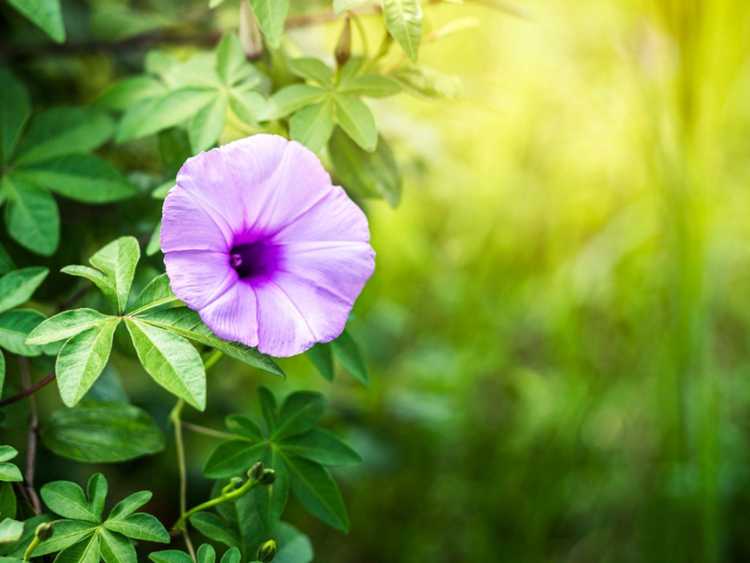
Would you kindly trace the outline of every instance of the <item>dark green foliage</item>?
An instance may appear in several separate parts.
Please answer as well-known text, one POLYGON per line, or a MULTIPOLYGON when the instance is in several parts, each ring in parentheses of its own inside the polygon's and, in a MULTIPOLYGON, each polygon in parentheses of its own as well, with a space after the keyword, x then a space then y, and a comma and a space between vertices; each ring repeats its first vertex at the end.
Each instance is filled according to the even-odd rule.
MULTIPOLYGON (((209 507, 187 512, 188 502, 205 492, 193 467, 200 455, 186 431, 217 435, 213 429, 181 422, 185 404, 211 417, 211 395, 243 397, 242 387, 270 374, 286 384, 283 367, 258 350, 219 338, 173 294, 159 254, 160 208, 186 159, 221 144, 259 132, 284 135, 315 151, 334 179, 357 202, 381 198, 395 209, 402 197, 399 142, 380 121, 377 101, 408 91, 430 96, 445 93, 439 78, 415 63, 424 34, 420 0, 316 0, 305 6, 285 0, 90 2, 50 0, 9 0, 0 7, 4 27, 0 73, 0 199, 4 225, 0 253, 0 428, 23 454, 17 466, 15 447, 0 446, 0 563, 53 557, 60 563, 188 562, 193 561, 186 525, 212 541, 197 548, 197 563, 310 563, 314 554, 308 537, 284 521, 290 495, 309 514, 340 533, 349 531, 349 514, 330 468, 359 464, 360 456, 333 433, 318 426, 326 404, 320 392, 292 391, 280 405, 266 387, 257 391, 262 420, 236 414, 226 417, 227 434, 205 463, 205 476, 215 481, 209 507), (126 479, 153 480, 160 500, 153 507, 160 518, 176 518, 172 539, 156 516, 136 511, 152 498, 149 491, 133 492, 106 513, 108 483, 101 473, 91 477, 85 491, 74 482, 89 464, 122 464, 107 467, 126 479), (306 54, 286 32, 287 28, 322 24, 339 14, 344 30, 332 56, 306 54), (375 14, 374 26, 363 25, 358 12, 375 14), (149 543, 173 543, 169 549, 153 552, 149 543), (382 39, 376 52, 369 47, 375 38, 382 39)), ((338 367, 362 384, 370 382, 364 354, 347 329, 332 342, 316 345, 307 355, 323 377, 331 382, 338 367)), ((231 412, 218 401, 213 412, 231 412)))
POLYGON ((44 485, 41 490, 41 496, 48 509, 59 517, 52 523, 52 534, 30 549, 34 557, 60 552, 55 561, 87 562, 96 563, 102 558, 109 562, 133 563, 137 561, 134 541, 169 543, 169 535, 160 522, 150 514, 136 511, 150 500, 152 494, 147 491, 132 494, 119 502, 105 519, 104 511, 108 490, 108 483, 102 474, 95 474, 89 479, 85 493, 77 483, 66 481, 56 481, 44 485))
POLYGON ((258 460, 276 471, 276 480, 272 487, 253 492, 261 512, 260 519, 266 526, 273 527, 282 515, 290 490, 309 512, 333 527, 345 531, 348 527, 348 517, 338 488, 326 467, 352 464, 360 461, 359 456, 334 435, 316 427, 325 407, 322 395, 310 392, 296 392, 289 395, 278 410, 270 392, 262 389, 260 394, 263 416, 262 428, 250 418, 242 415, 230 415, 226 421, 226 427, 235 438, 225 442, 216 448, 206 463, 204 471, 208 477, 216 479, 227 478, 242 474, 258 460))

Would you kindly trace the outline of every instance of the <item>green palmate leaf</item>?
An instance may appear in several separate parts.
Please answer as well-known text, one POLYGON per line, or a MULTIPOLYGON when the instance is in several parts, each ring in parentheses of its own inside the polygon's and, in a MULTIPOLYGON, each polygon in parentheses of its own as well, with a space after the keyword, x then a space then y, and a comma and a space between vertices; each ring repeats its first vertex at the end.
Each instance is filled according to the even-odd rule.
POLYGON ((360 75, 361 71, 365 68, 367 61, 364 57, 353 56, 338 71, 338 83, 337 89, 341 87, 342 84, 360 75))
POLYGON ((336 466, 356 464, 362 461, 360 456, 352 449, 333 434, 327 431, 315 428, 306 433, 283 439, 283 451, 327 466, 336 466))
POLYGON ((214 348, 231 357, 257 368, 276 375, 284 376, 284 372, 280 369, 272 359, 252 348, 236 343, 222 340, 215 336, 201 320, 198 314, 186 308, 178 308, 174 309, 156 309, 139 314, 137 318, 150 325, 164 329, 194 341, 214 348))
POLYGON ((48 269, 41 267, 30 267, 13 271, 5 275, 0 278, 0 312, 6 311, 29 300, 34 292, 44 280, 48 274, 48 269))
POLYGON ((55 41, 61 44, 65 39, 65 32, 60 4, 60 0, 8 0, 16 9, 55 41))
POLYGON ((5 482, 17 482, 24 481, 20 471, 18 467, 12 463, 2 462, 0 465, 0 481, 5 482))
POLYGON ((112 344, 113 335, 119 323, 119 318, 110 318, 68 339, 60 350, 57 359, 55 369, 59 391, 65 405, 71 407, 76 405, 91 387, 99 376, 109 360, 112 344))
POLYGON ((23 178, 29 182, 49 189, 71 199, 87 203, 105 203, 122 200, 134 196, 138 190, 115 168, 108 162, 94 155, 84 154, 75 154, 57 157, 16 170, 13 176, 23 178))
POLYGON ((125 39, 154 30, 175 25, 177 21, 161 12, 149 10, 144 6, 137 9, 131 8, 127 3, 120 2, 112 4, 93 3, 90 21, 90 30, 94 39, 112 42, 125 39))
POLYGON ((136 299, 132 306, 131 314, 139 314, 144 313, 148 310, 179 302, 171 290, 167 274, 161 274, 150 281, 136 299))
POLYGON ((255 444, 246 440, 233 440, 221 444, 217 448, 210 456, 205 465, 203 471, 206 476, 213 479, 226 478, 241 475, 255 463, 260 460, 267 447, 264 443, 255 444))
POLYGON ((216 70, 219 77, 224 84, 229 85, 234 84, 246 76, 245 68, 247 64, 245 55, 238 37, 233 33, 228 33, 223 36, 216 50, 216 70))
POLYGON ((331 343, 335 355, 338 360, 351 375, 362 383, 367 384, 369 380, 367 369, 358 345, 346 329, 338 338, 331 343))
POLYGON ((197 351, 185 338, 134 318, 127 318, 126 324, 139 359, 144 368, 155 381, 169 391, 201 411, 205 408, 206 390, 205 372, 201 358, 197 351))
POLYGON ((35 163, 65 155, 88 152, 100 146, 110 138, 114 129, 113 121, 103 112, 89 108, 62 107, 52 109, 39 113, 32 118, 27 132, 18 149, 18 155, 15 160, 17 165, 35 163))
POLYGON ((276 427, 278 419, 278 409, 275 397, 271 391, 265 387, 262 386, 258 388, 258 394, 261 412, 266 428, 268 434, 272 433, 276 427))
POLYGON ((115 291, 114 281, 100 271, 90 267, 81 265, 70 265, 61 269, 61 272, 66 274, 84 278, 94 283, 99 290, 105 295, 110 302, 117 303, 115 291))
POLYGON ((84 540, 94 533, 96 529, 96 523, 78 520, 64 520, 54 524, 54 534, 48 539, 40 543, 38 547, 34 549, 33 554, 37 557, 56 552, 61 551, 84 540))
POLYGON ((104 521, 104 527, 111 531, 119 533, 132 539, 162 543, 169 543, 169 534, 162 524, 152 515, 145 513, 135 513, 123 518, 104 521))
POLYGON ((333 82, 333 71, 320 59, 303 57, 288 61, 289 70, 296 75, 306 80, 317 82, 323 86, 330 86, 333 82))
POLYGON ((128 496, 116 504, 108 516, 108 520, 114 520, 127 518, 142 506, 149 502, 152 497, 152 493, 149 491, 139 491, 128 496))
POLYGON ((349 525, 348 516, 338 487, 328 471, 319 464, 297 457, 284 455, 284 461, 290 473, 292 490, 295 496, 309 512, 327 524, 342 531, 348 531, 349 525))
POLYGON ((292 138, 303 144, 313 151, 318 153, 325 146, 332 134, 334 127, 333 105, 329 100, 324 102, 308 106, 294 114, 290 120, 290 133, 292 138))
POLYGON ((295 84, 283 88, 277 91, 269 100, 266 113, 263 117, 265 119, 276 119, 285 117, 298 110, 306 106, 324 101, 328 94, 324 89, 314 86, 303 84, 295 84))
POLYGON ((160 185, 151 192, 151 196, 155 199, 164 200, 169 192, 175 185, 175 180, 172 179, 160 185))
POLYGON ((276 49, 280 46, 282 36, 284 28, 284 24, 289 8, 289 0, 249 0, 258 21, 259 26, 267 42, 271 48, 276 49))
POLYGON ((322 376, 329 381, 332 381, 334 377, 334 370, 333 357, 330 345, 328 344, 318 344, 304 354, 307 356, 322 376))
POLYGON ((140 248, 137 240, 133 237, 121 237, 108 244, 93 255, 89 261, 91 265, 103 272, 113 283, 118 311, 123 313, 127 306, 129 294, 137 265, 140 258, 140 248))
POLYGON ((40 346, 67 339, 113 318, 92 309, 83 308, 64 311, 45 320, 35 327, 29 334, 26 340, 27 345, 40 346))
POLYGON ((362 197, 380 197, 385 199, 392 207, 396 207, 400 201, 402 189, 402 178, 390 146, 382 136, 378 139, 376 151, 369 153, 363 150, 344 133, 336 130, 331 139, 329 152, 334 168, 335 176, 347 190, 362 197))
POLYGON ((96 513, 92 508, 83 490, 78 484, 68 481, 54 481, 44 485, 40 491, 43 500, 47 507, 53 512, 62 517, 96 524, 100 520, 96 513))
POLYGON ((124 111, 131 107, 138 102, 148 98, 158 97, 166 95, 167 90, 163 83, 153 77, 145 76, 137 76, 125 79, 114 84, 107 88, 96 101, 97 104, 107 108, 120 111, 124 111))
POLYGON ((154 421, 146 412, 135 406, 123 403, 99 402, 86 400, 73 409, 65 409, 54 412, 47 423, 42 426, 42 438, 46 447, 58 455, 84 463, 109 463, 120 462, 160 452, 164 447, 164 439, 163 434, 154 421))
POLYGON ((118 534, 109 531, 105 529, 99 529, 97 532, 100 538, 100 546, 101 554, 106 563, 137 563, 137 556, 136 551, 132 543, 127 539, 118 534))
POLYGON ((323 397, 320 393, 305 391, 300 391, 291 394, 287 397, 282 406, 277 425, 272 435, 274 440, 281 440, 285 438, 303 433, 313 428, 319 420, 324 412, 325 404, 323 397))
POLYGON ((108 492, 108 484, 103 474, 99 473, 92 475, 87 483, 87 495, 90 501, 91 507, 98 520, 101 520, 105 502, 108 492))
POLYGON ((337 89, 338 93, 349 94, 356 96, 381 97, 386 97, 394 95, 400 92, 401 88, 400 84, 395 80, 386 76, 374 75, 365 75, 361 76, 353 76, 341 81, 337 89))
POLYGON ((204 544, 198 549, 197 556, 197 563, 215 563, 216 554, 214 548, 208 544, 204 544))
POLYGON ((207 512, 199 512, 190 517, 190 524, 194 527, 207 538, 214 541, 230 547, 241 546, 241 540, 235 530, 227 526, 226 522, 214 514, 207 512))
POLYGON ((12 259, 8 254, 4 246, 0 243, 0 274, 4 274, 16 268, 15 264, 12 259))
POLYGON ((6 365, 5 358, 1 349, 0 352, 0 396, 1 398, 4 386, 6 369, 6 365))
POLYGON ((149 554, 149 559, 155 563, 193 563, 193 559, 188 554, 178 550, 166 550, 149 554))
POLYGON ((259 120, 264 119, 269 110, 267 100, 260 94, 256 91, 249 88, 235 88, 230 91, 229 106, 234 113, 243 121, 247 123, 254 124, 259 120))
POLYGON ((44 316, 37 311, 25 309, 13 309, 0 314, 0 346, 11 352, 19 355, 32 357, 41 355, 41 351, 38 347, 26 345, 25 341, 29 333, 40 323, 44 320, 44 316))
POLYGON ((279 548, 274 559, 274 563, 309 563, 313 561, 314 553, 309 538, 290 525, 282 522, 277 528, 275 533, 279 548))
POLYGON ((100 536, 95 533, 90 536, 85 540, 70 547, 61 552, 55 559, 55 563, 99 563, 101 557, 100 544, 100 536))
POLYGON ((88 401, 108 403, 120 403, 129 404, 129 398, 123 387, 122 383, 118 374, 114 368, 108 365, 84 398, 83 401, 88 401))
POLYGON ((51 520, 50 516, 45 514, 34 516, 23 521, 23 532, 21 537, 14 543, 10 545, 0 545, 0 555, 6 557, 0 557, 0 563, 6 561, 14 563, 20 563, 24 553, 33 536, 37 526, 41 523, 51 520))
POLYGON ((418 67, 412 65, 408 65, 397 69, 391 73, 392 77, 399 82, 404 89, 414 94, 425 97, 432 98, 454 98, 461 92, 461 82, 457 77, 443 74, 431 69, 422 66, 418 67))
POLYGON ((122 142, 150 135, 179 124, 192 117, 206 105, 212 101, 216 94, 215 90, 199 87, 185 87, 173 91, 165 96, 145 99, 131 107, 125 113, 117 131, 116 140, 122 142))
POLYGON ((241 563, 241 556, 242 556, 240 551, 237 547, 233 547, 226 551, 223 555, 221 559, 220 563, 241 563))
POLYGON ((16 457, 18 454, 17 450, 11 446, 7 445, 2 445, 0 448, 0 462, 6 462, 16 457))
POLYGON ((188 130, 191 145, 195 153, 203 151, 209 148, 216 143, 224 127, 227 108, 227 98, 223 95, 219 95, 196 113, 189 123, 188 130))
POLYGON ((23 246, 36 253, 46 256, 53 254, 57 248, 59 241, 59 212, 54 198, 45 190, 39 188, 21 179, 17 179, 6 175, 3 179, 3 189, 8 197, 5 219, 8 232, 13 239, 23 246))
POLYGON ((336 111, 336 123, 361 147, 366 151, 371 152, 375 150, 377 145, 378 136, 373 115, 365 103, 358 98, 350 95, 340 94, 335 95, 336 111))
POLYGON ((225 420, 225 424, 228 430, 233 433, 246 438, 252 441, 260 441, 264 438, 261 429, 257 426, 253 420, 248 417, 240 415, 229 415, 225 420))
POLYGON ((8 163, 13 156, 14 150, 26 122, 31 112, 29 97, 24 85, 5 67, 0 67, 0 163, 8 163))
POLYGON ((16 499, 12 484, 2 482, 4 483, 0 483, 0 518, 14 518, 16 515, 17 504, 16 503, 16 499))
POLYGON ((422 33, 422 20, 423 16, 419 0, 382 0, 386 28, 390 34, 400 45, 411 60, 416 62, 422 33))
POLYGON ((24 523, 11 518, 5 518, 0 521, 0 545, 16 542, 23 536, 24 523))

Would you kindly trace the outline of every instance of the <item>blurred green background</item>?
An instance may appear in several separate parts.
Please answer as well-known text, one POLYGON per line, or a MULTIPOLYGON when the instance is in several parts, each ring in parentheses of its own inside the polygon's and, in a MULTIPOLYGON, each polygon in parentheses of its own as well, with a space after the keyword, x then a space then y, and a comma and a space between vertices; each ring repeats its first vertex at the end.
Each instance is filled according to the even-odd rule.
MULTIPOLYGON (((750 65, 750 7, 745 0, 518 0, 523 18, 478 5, 429 7, 430 30, 460 18, 476 18, 479 25, 423 45, 423 63, 462 80, 460 95, 439 101, 402 97, 373 104, 381 129, 393 142, 406 179, 402 205, 394 211, 381 202, 367 203, 378 267, 358 305, 352 331, 366 351, 372 384, 366 389, 342 373, 330 384, 319 378, 305 358, 283 362, 290 376, 286 383, 243 374, 228 361, 210 376, 209 415, 189 414, 187 419, 220 429, 223 414, 256 409, 253 386, 263 382, 282 394, 293 388, 319 388, 332 399, 326 424, 348 438, 366 462, 340 475, 353 524, 347 537, 324 527, 291 504, 288 519, 311 536, 320 563, 586 562, 709 562, 750 560, 750 65)), ((81 100, 90 100, 117 74, 139 70, 137 56, 114 65, 109 54, 23 59, 19 68, 40 69, 72 86, 81 100)), ((159 497, 152 510, 168 521, 176 514, 177 483, 171 443, 164 455, 104 469, 121 491, 143 487, 173 491, 173 498, 159 497)), ((171 400, 137 373, 137 364, 118 365, 132 398, 165 423, 171 400)), ((211 487, 198 472, 215 441, 187 433, 192 501, 203 500, 211 487)), ((303 51, 331 52, 339 27, 320 26, 290 35, 303 51)), ((39 481, 65 475, 81 479, 92 470, 43 453, 39 481)), ((230 12, 218 16, 219 27, 234 26, 230 12)), ((56 391, 46 389, 41 398, 54 404, 56 391)))

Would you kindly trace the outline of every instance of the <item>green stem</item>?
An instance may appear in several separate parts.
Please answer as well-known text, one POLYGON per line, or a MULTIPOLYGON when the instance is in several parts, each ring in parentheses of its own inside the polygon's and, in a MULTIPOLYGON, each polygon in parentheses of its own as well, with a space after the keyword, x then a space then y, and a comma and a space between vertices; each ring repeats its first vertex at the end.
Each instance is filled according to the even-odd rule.
POLYGON ((191 423, 183 421, 182 424, 183 428, 199 434, 202 434, 208 436, 225 440, 232 439, 237 439, 237 436, 233 434, 212 429, 204 426, 191 423))
POLYGON ((207 371, 212 367, 223 357, 223 353, 219 350, 214 349, 204 360, 204 369, 207 371))
POLYGON ((173 531, 184 531, 186 528, 185 523, 189 517, 198 512, 200 512, 221 504, 234 500, 242 496, 248 492, 254 487, 259 484, 258 480, 252 478, 248 478, 243 485, 238 488, 223 493, 218 497, 211 499, 192 508, 185 513, 181 515, 177 522, 173 525, 173 531))
MULTIPOLYGON (((170 419, 174 427, 177 458, 180 484, 179 488, 180 506, 180 521, 185 518, 187 502, 187 470, 185 452, 182 429, 181 416, 184 405, 184 401, 179 399, 170 414, 170 419)), ((180 530, 184 538, 189 553, 194 562, 196 559, 192 543, 186 528, 180 530)))
POLYGON ((35 534, 31 542, 25 551, 23 557, 23 561, 30 561, 32 553, 37 546, 42 542, 39 536, 35 534))

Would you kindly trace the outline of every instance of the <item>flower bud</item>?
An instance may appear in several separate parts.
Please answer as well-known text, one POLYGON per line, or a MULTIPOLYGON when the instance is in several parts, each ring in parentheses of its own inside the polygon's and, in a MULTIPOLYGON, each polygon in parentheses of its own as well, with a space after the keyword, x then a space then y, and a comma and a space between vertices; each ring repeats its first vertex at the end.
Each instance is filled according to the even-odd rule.
POLYGON ((352 32, 351 31, 351 17, 346 17, 342 31, 334 51, 335 58, 339 67, 343 66, 349 59, 351 55, 352 32))
POLYGON ((256 59, 263 53, 263 43, 257 20, 249 4, 248 0, 241 0, 240 5, 239 28, 239 36, 242 47, 247 58, 256 59))
POLYGON ((247 471, 247 476, 251 479, 255 481, 259 481, 263 474, 264 470, 264 466, 262 462, 257 462, 247 471))
POLYGON ((277 545, 274 539, 270 539, 262 544, 259 548, 257 554, 257 558, 260 562, 265 563, 271 562, 274 558, 276 554, 277 550, 277 545))
POLYGON ((49 539, 52 536, 54 531, 52 523, 42 523, 37 526, 35 530, 35 534, 41 541, 49 539))
POLYGON ((262 474, 258 481, 262 485, 269 486, 273 484, 275 480, 275 471, 272 469, 265 469, 262 474))

